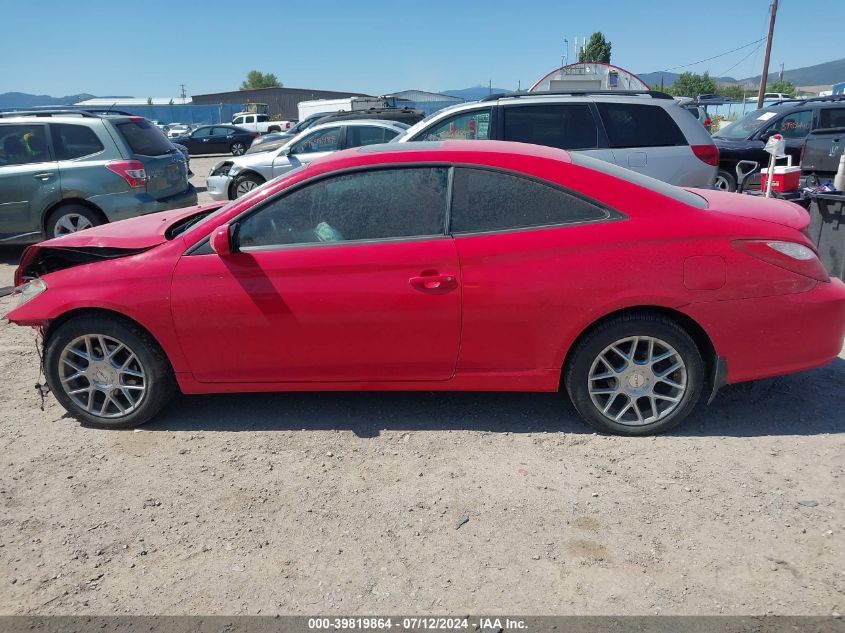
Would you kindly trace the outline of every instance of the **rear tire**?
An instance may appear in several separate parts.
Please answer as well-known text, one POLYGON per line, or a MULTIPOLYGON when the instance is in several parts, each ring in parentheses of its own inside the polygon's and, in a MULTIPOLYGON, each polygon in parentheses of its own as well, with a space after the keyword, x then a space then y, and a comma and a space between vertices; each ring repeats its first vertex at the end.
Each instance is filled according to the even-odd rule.
POLYGON ((85 426, 116 429, 134 427, 149 421, 167 404, 177 390, 172 368, 163 350, 149 334, 132 322, 119 317, 87 315, 71 319, 49 334, 44 353, 44 367, 48 385, 60 404, 85 426))
POLYGON ((104 223, 102 216, 88 207, 83 205, 70 203, 61 205, 50 213, 45 224, 45 231, 48 239, 93 227, 104 223))
POLYGON ((737 188, 737 184, 736 177, 726 170, 719 169, 714 185, 717 190, 731 192, 736 192, 737 188))
POLYGON ((234 156, 238 156, 243 155, 246 151, 246 147, 245 143, 241 142, 234 142, 230 147, 230 151, 234 156))
POLYGON ((588 333, 573 349, 564 368, 564 385, 574 405, 584 420, 602 432, 623 435, 647 435, 665 432, 683 421, 691 412, 700 398, 706 377, 705 367, 697 347, 689 335, 675 322, 663 316, 644 312, 618 316, 603 323, 588 333))
POLYGON ((248 193, 257 187, 262 185, 266 182, 260 175, 249 173, 241 176, 236 179, 233 188, 234 199, 239 198, 248 193))

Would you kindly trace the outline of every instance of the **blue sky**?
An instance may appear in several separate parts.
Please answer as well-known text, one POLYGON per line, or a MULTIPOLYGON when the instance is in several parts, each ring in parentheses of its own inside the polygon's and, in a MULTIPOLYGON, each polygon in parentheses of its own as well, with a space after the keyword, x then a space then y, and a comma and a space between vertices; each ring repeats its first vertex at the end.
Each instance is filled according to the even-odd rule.
MULTIPOLYGON (((224 1, 148 0, 137 2, 46 0, 25 2, 0 0, 0 15, 5 26, 0 43, 0 92, 17 91, 59 96, 84 92, 100 95, 176 96, 181 82, 191 94, 237 89, 251 68, 274 73, 285 86, 356 91, 377 94, 412 88, 435 90, 462 88, 492 81, 497 88, 526 87, 561 63, 564 37, 569 40, 571 59, 573 40, 600 29, 613 44, 613 62, 637 73, 663 70, 716 55, 766 36, 769 0, 702 2, 667 0, 595 0, 591 2, 555 0, 433 0, 412 2, 371 0, 224 1)), ((781 0, 772 55, 772 71, 785 62, 787 70, 845 57, 842 35, 845 7, 842 0, 781 0)), ((760 74, 763 52, 750 47, 718 59, 683 69, 720 75, 725 71, 738 78, 760 74)))

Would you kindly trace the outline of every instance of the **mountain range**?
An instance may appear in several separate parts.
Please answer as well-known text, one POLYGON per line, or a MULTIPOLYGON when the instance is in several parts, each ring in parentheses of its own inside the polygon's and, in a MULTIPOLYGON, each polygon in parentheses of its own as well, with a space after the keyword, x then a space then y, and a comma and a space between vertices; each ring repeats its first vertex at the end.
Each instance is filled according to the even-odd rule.
MULTIPOLYGON (((820 64, 784 71, 783 78, 791 82, 796 86, 809 86, 830 85, 845 81, 845 58, 820 64)), ((659 72, 644 73, 637 75, 649 85, 660 84, 662 76, 665 87, 671 86, 681 75, 677 73, 659 72)), ((712 77, 718 84, 737 84, 752 88, 759 85, 761 74, 756 76, 743 79, 736 79, 732 77, 712 77)), ((768 83, 779 78, 779 72, 773 72, 768 75, 768 83)))
MULTIPOLYGON (((797 86, 812 86, 829 85, 845 81, 845 58, 824 63, 785 71, 783 77, 797 86)), ((87 99, 94 98, 94 95, 85 93, 60 97, 55 97, 17 92, 0 93, 0 109, 15 109, 39 106, 57 106, 74 104, 87 99)), ((481 84, 468 88, 444 90, 443 94, 460 97, 468 101, 478 100, 492 94, 508 93, 513 90, 502 88, 490 88, 481 84)), ((676 73, 656 71, 637 75, 649 85, 659 84, 662 76, 665 87, 671 86, 680 75, 676 73)), ((732 77, 713 77, 717 83, 738 84, 751 88, 759 85, 760 75, 743 79, 736 79, 732 77)), ((778 78, 779 72, 769 73, 769 82, 778 78)), ((113 98, 125 98, 120 95, 113 98)))

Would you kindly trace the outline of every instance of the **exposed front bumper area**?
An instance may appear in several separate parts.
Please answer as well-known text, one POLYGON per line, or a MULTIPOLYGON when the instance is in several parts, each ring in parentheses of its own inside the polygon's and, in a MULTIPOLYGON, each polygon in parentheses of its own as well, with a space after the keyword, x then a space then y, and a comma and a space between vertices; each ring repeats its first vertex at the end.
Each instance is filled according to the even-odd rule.
POLYGON ((728 370, 726 380, 730 384, 802 371, 824 365, 839 356, 845 336, 845 284, 836 278, 827 283, 819 283, 808 292, 757 298, 690 304, 680 309, 703 327, 710 337, 718 355, 726 360, 728 370))
POLYGON ((233 178, 228 175, 209 175, 206 182, 207 192, 214 201, 228 201, 230 188, 233 178))

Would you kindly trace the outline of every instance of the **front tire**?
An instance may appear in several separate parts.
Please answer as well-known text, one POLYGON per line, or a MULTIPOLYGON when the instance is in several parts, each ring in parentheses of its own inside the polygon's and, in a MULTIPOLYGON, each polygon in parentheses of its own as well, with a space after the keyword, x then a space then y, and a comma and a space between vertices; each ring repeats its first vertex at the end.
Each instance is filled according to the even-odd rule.
POLYGON ((665 432, 683 421, 691 412, 699 400, 706 377, 705 367, 697 347, 688 334, 675 322, 661 315, 641 313, 612 318, 589 332, 573 349, 564 370, 564 385, 573 403, 584 420, 602 432, 623 435, 647 435, 665 432))
POLYGON ((263 185, 266 181, 261 177, 256 174, 249 173, 241 176, 236 179, 233 188, 234 199, 239 198, 248 193, 259 186, 263 185))
POLYGON ((45 347, 44 362, 48 386, 61 405, 84 425, 99 428, 125 428, 138 426, 152 419, 167 403, 176 391, 176 384, 170 364, 159 344, 147 333, 135 324, 119 317, 103 316, 80 316, 61 324, 55 331, 50 333, 45 347))

